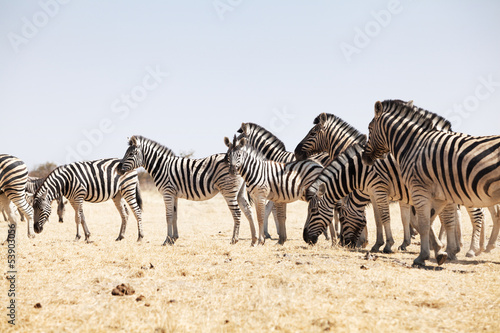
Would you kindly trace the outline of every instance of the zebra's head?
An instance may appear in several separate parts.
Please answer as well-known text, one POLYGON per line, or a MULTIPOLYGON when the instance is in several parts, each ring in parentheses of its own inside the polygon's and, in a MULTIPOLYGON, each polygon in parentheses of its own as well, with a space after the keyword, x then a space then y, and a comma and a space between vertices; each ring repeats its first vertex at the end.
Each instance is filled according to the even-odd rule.
POLYGON ((328 142, 326 138, 325 123, 327 122, 328 118, 326 113, 321 113, 314 121, 314 126, 297 146, 295 150, 295 158, 300 161, 308 158, 313 155, 324 151, 328 151, 328 142))
POLYGON ((327 200, 325 200, 324 195, 326 191, 326 186, 324 183, 320 183, 316 190, 316 184, 313 184, 306 192, 306 198, 308 202, 308 213, 303 232, 303 238, 306 243, 313 245, 317 242, 318 238, 326 229, 328 225, 333 219, 333 207, 329 207, 327 200))
POLYGON ((35 194, 33 201, 33 205, 34 213, 33 217, 34 219, 34 231, 37 233, 41 233, 43 230, 43 225, 47 222, 49 217, 51 213, 51 201, 48 197, 48 192, 46 188, 40 188, 35 194))
POLYGON ((381 102, 377 101, 375 104, 375 115, 369 125, 369 137, 362 155, 363 162, 369 165, 373 165, 376 159, 381 159, 385 158, 387 154, 390 150, 389 145, 387 141, 383 127, 384 126, 382 121, 384 108, 381 102))
POLYGON ((119 164, 118 163, 117 170, 118 174, 122 175, 133 170, 142 166, 143 164, 143 153, 141 143, 136 136, 132 136, 129 141, 129 146, 124 156, 119 164))
POLYGON ((225 159, 229 166, 229 172, 234 175, 237 174, 239 169, 243 163, 246 152, 243 149, 247 143, 247 140, 244 136, 238 139, 235 134, 232 143, 228 137, 224 137, 224 142, 228 148, 225 159))

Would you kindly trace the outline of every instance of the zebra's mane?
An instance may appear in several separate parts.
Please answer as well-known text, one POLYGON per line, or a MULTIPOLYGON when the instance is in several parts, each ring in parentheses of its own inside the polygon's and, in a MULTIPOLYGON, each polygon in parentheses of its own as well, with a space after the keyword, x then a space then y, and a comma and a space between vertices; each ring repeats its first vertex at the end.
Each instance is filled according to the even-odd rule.
POLYGON ((280 150, 287 151, 284 143, 272 133, 263 127, 257 124, 253 123, 245 123, 248 128, 248 133, 244 133, 243 129, 241 128, 236 132, 244 134, 249 140, 250 144, 255 148, 262 149, 268 148, 272 143, 276 148, 280 150), (265 147, 256 147, 261 141, 265 142, 265 147), (255 135, 256 132, 259 135, 255 135))
POLYGON ((169 148, 153 140, 144 137, 139 135, 133 135, 135 136, 131 137, 128 144, 130 146, 134 145, 134 141, 133 140, 135 139, 137 143, 142 144, 140 145, 145 144, 151 147, 155 150, 158 151, 167 156, 176 156, 174 152, 169 148))
MULTIPOLYGON (((360 132, 350 124, 345 121, 339 117, 333 114, 326 113, 327 119, 325 126, 328 127, 335 127, 339 129, 343 130, 348 137, 354 137, 354 143, 366 144, 366 136, 360 132)), ((320 123, 320 114, 314 120, 313 124, 315 125, 320 123)))
POLYGON ((386 100, 382 102, 383 110, 395 116, 407 119, 423 128, 423 129, 428 130, 451 131, 451 123, 446 119, 438 114, 434 113, 400 100, 386 100))

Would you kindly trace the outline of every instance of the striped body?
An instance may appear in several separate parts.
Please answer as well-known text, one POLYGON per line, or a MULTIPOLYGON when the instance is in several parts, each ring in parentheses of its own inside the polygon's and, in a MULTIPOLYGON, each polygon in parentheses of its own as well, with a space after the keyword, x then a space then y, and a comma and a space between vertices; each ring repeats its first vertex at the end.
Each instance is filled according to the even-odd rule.
POLYGON ((369 126, 370 136, 363 155, 364 161, 369 164, 391 151, 400 166, 403 178, 409 189, 411 197, 417 211, 418 224, 420 229, 422 242, 420 255, 414 262, 422 266, 429 257, 428 238, 428 229, 431 219, 443 209, 447 203, 455 203, 471 207, 481 207, 492 206, 500 202, 500 136, 476 137, 440 130, 434 125, 440 123, 449 126, 449 122, 437 115, 419 108, 408 105, 400 101, 385 101, 375 103, 375 116, 369 126))
POLYGON ((28 237, 32 238, 35 236, 33 232, 33 210, 26 200, 25 189, 28 176, 28 171, 26 166, 23 161, 11 155, 4 154, 0 154, 0 191, 6 194, 2 200, 2 205, 7 211, 8 219, 15 231, 17 227, 17 224, 14 212, 10 209, 9 200, 18 208, 19 212, 27 216, 28 222, 28 237))
POLYGON ((102 159, 93 161, 77 162, 61 166, 53 170, 45 179, 36 192, 34 197, 35 223, 35 232, 40 233, 51 212, 50 204, 54 199, 62 196, 66 197, 74 209, 77 232, 76 239, 80 239, 79 225, 82 224, 85 234, 85 240, 89 241, 90 234, 85 219, 82 206, 83 202, 99 203, 112 199, 122 218, 122 223, 118 240, 123 239, 128 217, 128 212, 125 203, 129 205, 135 215, 138 225, 138 240, 143 239, 142 224, 142 200, 140 196, 137 173, 133 172, 126 175, 119 175, 117 169, 120 159, 102 159))
POLYGON ((260 154, 247 144, 246 138, 237 139, 235 137, 232 144, 227 137, 224 141, 228 147, 227 158, 230 167, 230 171, 240 174, 245 181, 249 192, 256 203, 259 226, 259 243, 264 244, 263 225, 263 219, 266 201, 270 200, 274 202, 276 206, 278 216, 280 235, 279 243, 283 245, 286 240, 286 229, 285 225, 286 217, 286 203, 292 202, 305 199, 305 191, 312 183, 319 174, 323 168, 319 163, 310 160, 285 163, 265 160, 260 154))
POLYGON ((224 197, 233 216, 234 224, 232 243, 238 242, 239 227, 241 218, 241 207, 249 221, 252 234, 252 244, 256 242, 255 229, 249 204, 244 197, 244 183, 242 177, 231 175, 224 154, 217 154, 201 159, 193 159, 178 157, 169 149, 154 141, 140 136, 133 136, 129 142, 129 147, 121 163, 120 170, 124 174, 142 166, 153 178, 156 186, 163 196, 166 207, 166 214, 168 229, 167 237, 163 245, 168 244, 172 245, 178 237, 177 224, 177 199, 181 198, 196 201, 201 201, 210 199, 220 192, 224 197))

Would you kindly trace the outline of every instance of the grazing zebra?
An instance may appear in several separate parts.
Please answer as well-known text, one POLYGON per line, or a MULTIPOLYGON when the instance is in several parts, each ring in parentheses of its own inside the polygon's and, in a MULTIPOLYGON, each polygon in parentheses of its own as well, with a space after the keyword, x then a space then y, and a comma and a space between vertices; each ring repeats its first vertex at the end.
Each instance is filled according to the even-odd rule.
POLYGON ((137 173, 133 172, 126 175, 121 175, 116 171, 121 160, 114 158, 110 158, 92 161, 78 162, 56 167, 44 180, 35 193, 33 202, 35 222, 35 233, 42 232, 44 223, 46 223, 51 212, 51 202, 56 198, 65 196, 75 210, 76 234, 75 241, 81 239, 79 227, 81 223, 85 234, 85 241, 89 242, 90 232, 87 225, 83 211, 83 201, 98 203, 112 199, 122 219, 120 231, 117 241, 123 240, 129 213, 124 203, 128 203, 137 220, 138 228, 138 241, 143 240, 142 219, 142 204, 137 173))
POLYGON ((421 243, 421 250, 419 255, 413 262, 418 265, 424 265, 430 254, 428 239, 431 219, 441 212, 448 203, 462 204, 467 207, 487 207, 500 203, 500 136, 475 137, 459 133, 441 131, 434 126, 437 121, 449 126, 448 121, 437 115, 399 101, 389 100, 375 103, 375 116, 369 125, 369 138, 363 154, 364 163, 369 164, 391 152, 400 166, 403 178, 409 189, 412 201, 416 209, 421 243))
POLYGON ((279 244, 284 244, 287 238, 285 220, 286 222, 286 204, 300 199, 304 200, 304 193, 323 168, 321 164, 311 160, 302 161, 298 162, 282 163, 266 160, 260 155, 260 153, 247 144, 247 140, 245 137, 238 139, 234 136, 233 143, 225 136, 224 141, 228 149, 226 156, 231 173, 241 175, 245 181, 249 192, 256 204, 257 215, 259 226, 259 244, 264 244, 263 222, 265 211, 265 207, 267 200, 273 201, 276 207, 279 225, 279 244))
MULTIPOLYGON (((28 176, 28 179, 26 185, 26 192, 28 196, 28 201, 33 201, 33 197, 37 190, 43 182, 45 178, 34 177, 28 176)), ((63 217, 64 215, 65 209, 65 205, 68 201, 65 201, 63 196, 60 196, 54 199, 57 201, 57 212, 59 219, 59 223, 63 223, 64 221, 63 217)))
MULTIPOLYGON (((303 236, 305 241, 314 244, 317 240, 317 236, 326 226, 327 221, 331 218, 331 210, 337 200, 356 190, 376 196, 378 177, 374 171, 375 165, 369 166, 362 163, 362 146, 356 144, 350 147, 327 167, 307 191, 307 198, 309 202, 309 213, 305 224, 303 236)), ((457 238, 455 234, 454 222, 456 218, 456 205, 451 204, 440 217, 445 226, 451 225, 448 230, 448 251, 453 258, 458 251, 457 238)), ((354 244, 357 236, 361 231, 362 225, 345 225, 344 241, 348 244, 354 244)), ((435 236, 431 240, 437 250, 436 256, 442 264, 449 254, 442 251, 435 236)), ((388 195, 384 186, 380 189, 382 196, 391 198, 392 193, 388 195)), ((397 196, 398 200, 408 200, 408 197, 402 198, 397 196)), ((379 199, 373 200, 374 207, 379 199)), ((357 210, 358 215, 365 210, 357 210)))
POLYGON ((142 166, 153 178, 157 189, 162 193, 166 208, 167 236, 163 245, 173 245, 178 238, 177 221, 177 198, 199 201, 211 199, 219 192, 224 196, 234 220, 234 228, 231 243, 237 243, 242 209, 249 222, 252 235, 252 246, 257 240, 250 206, 245 197, 245 189, 244 182, 241 177, 230 174, 229 167, 225 161, 225 154, 217 154, 201 159, 193 159, 178 157, 168 148, 152 140, 137 135, 130 138, 128 148, 120 164, 119 171, 123 174, 142 166))
POLYGON ((15 231, 17 227, 17 222, 13 212, 10 208, 9 201, 13 202, 20 212, 27 216, 28 236, 30 238, 34 238, 33 227, 33 208, 26 202, 25 188, 28 176, 28 171, 26 166, 23 161, 11 155, 4 154, 0 154, 0 189, 5 195, 2 204, 7 211, 8 219, 15 231))
MULTIPOLYGON (((265 159, 282 163, 287 163, 295 161, 295 156, 293 152, 288 152, 285 147, 285 144, 273 134, 263 127, 257 124, 251 123, 243 123, 237 132, 241 134, 236 138, 239 139, 245 136, 248 141, 248 144, 261 153, 261 154, 265 159)), ((266 206, 264 222, 264 234, 266 238, 271 238, 268 232, 268 218, 272 210, 275 220, 277 230, 279 234, 279 227, 277 217, 277 213, 273 202, 269 201, 266 206)), ((329 164, 330 160, 329 156, 325 154, 313 157, 323 165, 329 164)), ((333 224, 330 224, 330 232, 333 237, 337 236, 333 224)), ((329 238, 327 232, 325 230, 325 236, 328 241, 329 238)))

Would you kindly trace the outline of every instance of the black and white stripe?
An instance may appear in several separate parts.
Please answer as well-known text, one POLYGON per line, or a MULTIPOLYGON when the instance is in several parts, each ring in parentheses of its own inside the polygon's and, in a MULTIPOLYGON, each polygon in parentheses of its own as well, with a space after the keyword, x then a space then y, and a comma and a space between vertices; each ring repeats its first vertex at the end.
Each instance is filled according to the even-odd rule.
MULTIPOLYGON (((28 176, 28 179, 26 185, 26 191, 28 198, 28 200, 31 204, 33 200, 33 197, 39 187, 40 187, 44 180, 44 178, 28 176)), ((57 203, 57 213, 59 218, 59 222, 62 223, 64 222, 65 203, 66 205, 67 201, 65 201, 63 196, 60 196, 56 198, 55 199, 57 203)))
POLYGON ((138 223, 138 241, 142 240, 143 236, 142 225, 142 203, 136 171, 123 175, 118 174, 117 170, 120 160, 111 158, 92 161, 78 162, 60 166, 52 171, 44 180, 36 192, 34 198, 34 210, 35 232, 40 233, 51 212, 51 203, 54 199, 62 196, 66 197, 75 210, 76 234, 76 240, 80 239, 79 225, 82 224, 85 235, 85 240, 89 242, 90 232, 86 223, 83 211, 83 202, 99 203, 112 199, 122 218, 121 229, 117 240, 123 239, 129 214, 125 204, 126 202, 133 211, 138 223))
POLYGON ((168 148, 152 140, 139 136, 132 136, 129 142, 129 146, 122 160, 120 172, 124 173, 129 172, 139 167, 143 167, 153 178, 156 186, 162 195, 165 203, 168 232, 164 245, 168 244, 173 245, 178 237, 177 222, 177 202, 178 198, 196 201, 208 200, 220 192, 224 196, 233 217, 234 225, 232 243, 237 243, 242 209, 249 221, 252 235, 252 244, 256 243, 256 235, 250 206, 245 197, 245 190, 243 178, 229 173, 229 167, 225 160, 225 154, 217 154, 201 159, 193 159, 178 157, 168 148))
POLYGON ((243 137, 238 140, 235 135, 232 143, 227 137, 223 140, 228 148, 227 154, 227 159, 230 168, 230 172, 240 174, 245 181, 249 192, 256 204, 257 215, 259 226, 259 244, 264 244, 263 221, 266 203, 268 199, 274 202, 277 210, 279 225, 279 244, 284 244, 287 238, 285 220, 286 222, 286 203, 292 202, 305 199, 304 193, 321 171, 323 168, 321 164, 311 160, 290 162, 291 163, 281 163, 264 159, 260 153, 247 144, 247 139, 243 137))
POLYGON ((24 214, 27 218, 28 234, 28 238, 34 238, 35 235, 33 231, 33 210, 26 200, 25 188, 28 177, 28 171, 24 162, 18 158, 11 155, 4 154, 0 154, 0 192, 4 193, 1 204, 6 209, 9 221, 14 227, 15 231, 17 227, 17 223, 13 211, 11 210, 9 201, 13 202, 18 209, 20 213, 24 214))
POLYGON ((467 207, 483 207, 492 206, 500 202, 500 136, 475 137, 459 133, 441 131, 436 124, 450 125, 447 120, 435 114, 399 101, 390 100, 375 103, 375 116, 369 126, 370 135, 362 159, 368 164, 373 164, 375 159, 382 158, 389 152, 393 154, 400 167, 404 181, 408 186, 413 203, 416 209, 421 238, 421 254, 414 260, 415 264, 424 265, 430 254, 428 241, 430 221, 449 203, 461 204, 467 207))

